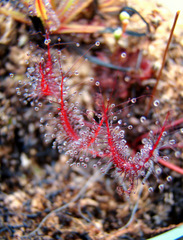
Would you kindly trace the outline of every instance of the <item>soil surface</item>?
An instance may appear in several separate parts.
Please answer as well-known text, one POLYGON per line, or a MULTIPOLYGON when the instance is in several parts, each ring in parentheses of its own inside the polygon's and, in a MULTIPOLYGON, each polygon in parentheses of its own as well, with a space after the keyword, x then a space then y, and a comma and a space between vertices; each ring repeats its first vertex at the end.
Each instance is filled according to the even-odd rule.
MULTIPOLYGON (((182 175, 166 167, 160 166, 162 173, 159 177, 151 175, 144 186, 139 179, 130 195, 117 193, 118 180, 111 174, 111 169, 104 176, 99 169, 93 168, 94 160, 85 168, 74 166, 70 167, 67 163, 68 158, 63 151, 60 153, 52 147, 53 141, 45 141, 45 132, 40 130, 40 118, 49 113, 49 106, 36 112, 29 102, 25 105, 25 99, 21 100, 17 93, 17 86, 20 81, 28 81, 26 75, 27 67, 37 60, 39 52, 44 52, 43 44, 44 38, 42 33, 38 33, 28 17, 27 9, 20 4, 3 2, 1 6, 21 12, 26 17, 24 23, 10 12, 8 17, 0 10, 0 125, 1 129, 0 148, 1 168, 0 219, 0 239, 6 240, 13 239, 76 239, 89 240, 146 239, 164 232, 177 226, 183 222, 183 180, 182 175), (171 182, 165 181, 169 175, 173 178, 171 182), (163 191, 159 184, 163 184, 163 191)), ((91 77, 99 81, 104 97, 109 96, 115 104, 124 103, 122 116, 129 125, 133 124, 133 129, 126 128, 127 140, 133 151, 138 150, 140 146, 139 139, 150 129, 158 129, 163 123, 168 111, 172 111, 168 120, 170 126, 167 130, 168 141, 162 150, 169 158, 169 162, 183 168, 183 32, 183 25, 177 24, 154 100, 158 100, 158 106, 151 108, 145 124, 141 124, 140 117, 144 115, 159 71, 174 17, 166 8, 152 1, 128 1, 111 2, 111 6, 104 8, 104 1, 98 1, 97 5, 91 4, 87 9, 91 17, 86 17, 85 10, 78 15, 74 21, 80 24, 97 23, 106 28, 121 26, 118 18, 119 12, 124 6, 133 7, 145 20, 149 24, 150 32, 147 32, 146 23, 135 13, 130 19, 127 29, 133 31, 134 35, 125 35, 116 41, 112 33, 90 33, 50 34, 53 55, 57 49, 57 40, 59 36, 63 42, 78 42, 82 52, 117 66, 136 67, 136 72, 126 73, 92 63, 88 60, 83 62, 78 53, 71 48, 60 45, 64 52, 63 69, 68 69, 73 66, 78 70, 79 76, 76 71, 71 85, 79 87, 83 94, 76 98, 83 109, 94 109, 96 91, 100 92, 95 84, 87 84, 91 77), (127 101, 134 98, 139 100, 131 107, 128 106, 127 101), (96 41, 100 41, 100 47, 96 46, 88 50, 96 41), (145 64, 138 69, 139 57, 145 64), (125 53, 125 60, 121 59, 121 53, 125 53), (145 34, 141 37, 137 36, 139 32, 145 34), (80 60, 75 64, 76 59, 80 60)))

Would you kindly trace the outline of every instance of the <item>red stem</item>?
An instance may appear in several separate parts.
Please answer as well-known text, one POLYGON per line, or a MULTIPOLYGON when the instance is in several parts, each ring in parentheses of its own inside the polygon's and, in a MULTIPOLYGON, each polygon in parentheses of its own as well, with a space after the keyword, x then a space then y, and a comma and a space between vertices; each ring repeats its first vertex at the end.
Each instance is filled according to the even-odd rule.
POLYGON ((63 126, 65 131, 69 136, 72 139, 77 141, 79 138, 77 134, 73 128, 72 128, 69 118, 68 120, 68 115, 66 110, 65 108, 63 96, 63 85, 64 77, 62 71, 61 73, 62 77, 61 84, 61 100, 60 104, 61 108, 60 107, 61 113, 61 118, 62 126, 63 126))
POLYGON ((95 135, 94 136, 88 144, 87 147, 89 147, 95 140, 98 135, 99 132, 104 121, 104 116, 103 116, 97 129, 95 132, 95 135))
POLYGON ((121 162, 126 163, 126 167, 128 163, 123 159, 120 157, 118 151, 116 151, 112 138, 111 134, 110 133, 108 118, 107 119, 108 106, 106 109, 105 106, 103 106, 104 112, 105 121, 107 130, 108 139, 108 143, 110 147, 111 151, 111 157, 113 164, 117 166, 118 168, 122 170, 121 167, 121 165, 122 167, 121 162))
MULTIPOLYGON (((168 124, 165 126, 165 130, 172 128, 174 128, 174 127, 183 123, 183 118, 176 120, 172 123, 168 124)), ((150 133, 148 132, 138 137, 135 141, 133 145, 137 145, 138 142, 142 139, 146 137, 148 137, 146 136, 150 133)), ((154 135, 159 133, 160 131, 161 133, 161 129, 160 128, 156 130, 153 130, 154 135)))
POLYGON ((46 32, 47 47, 48 57, 46 64, 46 68, 50 69, 49 70, 49 72, 48 70, 49 74, 52 74, 52 68, 53 70, 52 66, 52 62, 50 50, 50 41, 48 32, 46 32))
POLYGON ((183 169, 169 162, 168 162, 161 158, 159 158, 158 161, 160 164, 176 172, 181 174, 182 176, 183 174, 183 169))
POLYGON ((50 95, 51 93, 51 92, 47 83, 45 79, 45 78, 41 64, 41 61, 39 64, 39 69, 41 76, 41 89, 43 94, 46 95, 50 95))
POLYGON ((164 131, 165 131, 165 126, 168 118, 170 114, 170 113, 169 111, 167 115, 164 123, 159 136, 158 137, 158 138, 153 146, 153 148, 154 149, 150 150, 149 155, 145 160, 144 163, 146 163, 152 156, 154 152, 157 147, 162 136, 164 131))

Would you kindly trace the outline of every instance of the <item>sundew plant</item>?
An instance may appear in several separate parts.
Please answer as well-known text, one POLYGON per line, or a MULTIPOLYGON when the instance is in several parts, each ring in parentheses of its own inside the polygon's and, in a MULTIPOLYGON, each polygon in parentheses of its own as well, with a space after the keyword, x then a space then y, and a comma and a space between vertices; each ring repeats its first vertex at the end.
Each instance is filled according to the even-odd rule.
MULTIPOLYGON (((75 62, 66 72, 64 68, 64 57, 63 50, 53 49, 49 34, 47 33, 44 41, 45 49, 35 51, 31 59, 37 59, 31 63, 27 70, 27 81, 20 81, 20 85, 17 89, 17 93, 25 103, 30 102, 36 111, 42 112, 42 116, 40 120, 40 127, 44 134, 46 142, 53 142, 53 148, 57 148, 59 152, 68 155, 68 164, 71 166, 75 165, 79 167, 87 168, 90 163, 95 168, 100 168, 102 173, 106 172, 109 165, 115 179, 121 178, 120 182, 126 183, 118 186, 117 190, 119 194, 125 193, 130 194, 135 188, 138 179, 142 179, 142 183, 146 183, 148 176, 152 173, 157 179, 163 170, 158 162, 165 161, 169 158, 161 154, 161 149, 165 147, 167 143, 167 129, 170 113, 168 112, 161 126, 157 126, 158 130, 150 130, 141 140, 141 144, 138 150, 131 148, 128 143, 125 129, 133 131, 133 125, 129 124, 124 124, 123 114, 124 108, 131 105, 135 105, 138 98, 129 99, 126 103, 115 105, 111 97, 102 93, 102 89, 100 81, 96 81, 91 77, 86 84, 92 87, 94 84, 98 91, 92 95, 94 109, 86 109, 79 100, 82 93, 79 89, 82 87, 82 83, 76 85, 73 81, 74 76, 79 77, 79 72, 75 69, 79 62, 75 62)), ((141 115, 139 124, 142 124, 147 119, 141 115)), ((164 185, 159 183, 159 189, 163 191, 164 185)), ((155 99, 154 106, 158 106, 159 102, 155 99)), ((171 176, 167 176, 167 181, 171 181, 171 176)), ((150 186, 149 191, 154 190, 150 186)), ((100 42, 96 42, 97 47, 100 42)))

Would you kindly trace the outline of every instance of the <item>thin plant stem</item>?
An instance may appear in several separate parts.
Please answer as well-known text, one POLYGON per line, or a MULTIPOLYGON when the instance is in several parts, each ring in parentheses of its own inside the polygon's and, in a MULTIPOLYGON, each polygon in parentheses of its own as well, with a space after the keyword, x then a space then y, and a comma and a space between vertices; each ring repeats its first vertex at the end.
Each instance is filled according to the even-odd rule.
POLYGON ((166 58, 169 47, 170 44, 172 39, 175 27, 180 13, 180 11, 177 11, 175 16, 173 24, 171 30, 167 44, 164 52, 162 62, 161 67, 158 74, 157 78, 156 83, 153 89, 152 95, 149 102, 148 107, 145 114, 146 115, 148 114, 152 104, 157 88, 158 84, 159 84, 160 78, 162 74, 163 69, 165 65, 166 58))
POLYGON ((183 169, 180 167, 169 162, 168 162, 161 158, 159 158, 158 161, 160 164, 176 172, 181 174, 182 176, 183 174, 183 169))
POLYGON ((132 222, 133 222, 135 215, 136 212, 138 208, 139 201, 143 191, 144 187, 144 185, 141 185, 138 195, 138 198, 133 208, 130 218, 126 224, 117 231, 114 233, 109 235, 104 239, 109 240, 111 240, 126 233, 127 231, 128 233, 128 229, 127 229, 132 222))

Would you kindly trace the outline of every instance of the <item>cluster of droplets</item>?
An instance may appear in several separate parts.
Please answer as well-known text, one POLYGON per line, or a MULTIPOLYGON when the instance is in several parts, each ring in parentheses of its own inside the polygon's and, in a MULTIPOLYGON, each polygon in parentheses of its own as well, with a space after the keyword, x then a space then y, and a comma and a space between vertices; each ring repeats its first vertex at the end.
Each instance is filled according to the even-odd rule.
MULTIPOLYGON (((30 101, 32 106, 38 111, 46 105, 50 111, 40 119, 40 130, 44 133, 46 143, 53 142, 53 148, 58 149, 59 153, 64 153, 69 156, 67 163, 71 166, 83 167, 86 168, 91 159, 95 159, 93 168, 99 167, 104 174, 109 164, 113 164, 115 170, 114 173, 115 177, 123 176, 123 179, 129 181, 129 194, 134 187, 134 183, 139 177, 143 178, 142 182, 145 182, 148 173, 152 173, 158 176, 161 174, 161 168, 155 168, 154 165, 158 162, 159 154, 159 149, 167 132, 163 131, 160 137, 155 138, 153 132, 150 132, 148 137, 142 139, 143 145, 139 151, 133 154, 125 138, 125 132, 124 127, 128 130, 133 130, 133 124, 128 124, 118 117, 118 114, 115 110, 116 107, 114 103, 109 105, 110 100, 108 98, 106 103, 99 92, 96 102, 98 102, 98 111, 82 111, 79 102, 73 101, 72 98, 79 93, 77 91, 71 92, 70 73, 64 73, 61 64, 61 57, 62 53, 58 50, 57 55, 52 56, 50 48, 50 39, 47 37, 44 43, 48 48, 47 52, 32 66, 27 69, 27 85, 23 84, 24 91, 23 94, 20 87, 17 88, 17 94, 23 98, 25 102, 30 101)), ((91 83, 95 82, 95 85, 100 88, 100 82, 90 78, 91 83)), ((129 100, 129 104, 135 104, 137 101, 136 97, 129 100)), ((141 115, 140 122, 142 123, 146 122, 146 117, 141 115)), ((157 108, 160 104, 158 100, 154 100, 154 106, 157 108)), ((161 183, 159 186, 160 192, 165 187, 161 183)), ((74 71, 73 75, 78 76, 78 71, 74 71)), ((166 181, 171 181, 170 175, 166 181)), ((150 187, 149 189, 150 193, 154 189, 150 187)), ((170 140, 170 145, 175 143, 170 140)), ((96 46, 101 45, 97 41, 96 46)))
MULTIPOLYGON (((103 152, 104 152, 102 160, 108 164, 101 168, 101 172, 104 173, 106 170, 109 163, 113 164, 115 168, 114 177, 119 178, 119 175, 126 182, 128 179, 129 185, 126 192, 131 193, 131 191, 134 187, 134 182, 139 178, 143 177, 142 183, 146 183, 148 176, 153 174, 159 183, 159 177, 162 173, 162 169, 158 163, 159 158, 162 158, 167 161, 168 157, 160 155, 160 150, 164 143, 168 141, 165 140, 167 133, 164 129, 167 122, 167 117, 163 126, 159 129, 159 133, 154 134, 154 131, 149 131, 149 135, 142 139, 142 146, 139 151, 134 154, 131 153, 132 151, 129 147, 127 142, 125 138, 125 128, 129 130, 133 130, 133 125, 125 123, 122 119, 118 119, 118 113, 113 110, 111 111, 109 110, 110 117, 108 119, 109 124, 108 129, 108 134, 106 128, 104 134, 105 138, 103 146, 105 146, 103 152)), ((147 120, 145 116, 141 116, 140 121, 143 125, 147 120)), ((161 192, 164 188, 164 184, 160 183, 158 187, 161 192)), ((129 101, 132 103, 136 103, 137 99, 135 97, 129 101)), ((169 142, 170 145, 174 145, 176 140, 172 139, 169 142)), ((169 182, 173 179, 169 175, 166 180, 169 182)), ((156 107, 160 104, 156 99, 155 103, 156 107)), ((153 187, 149 187, 149 192, 153 192, 153 187)), ((111 109, 115 108, 115 104, 111 104, 111 109)), ((118 188, 119 192, 121 191, 121 188, 118 188)), ((160 124, 158 121, 156 124, 160 124)))

